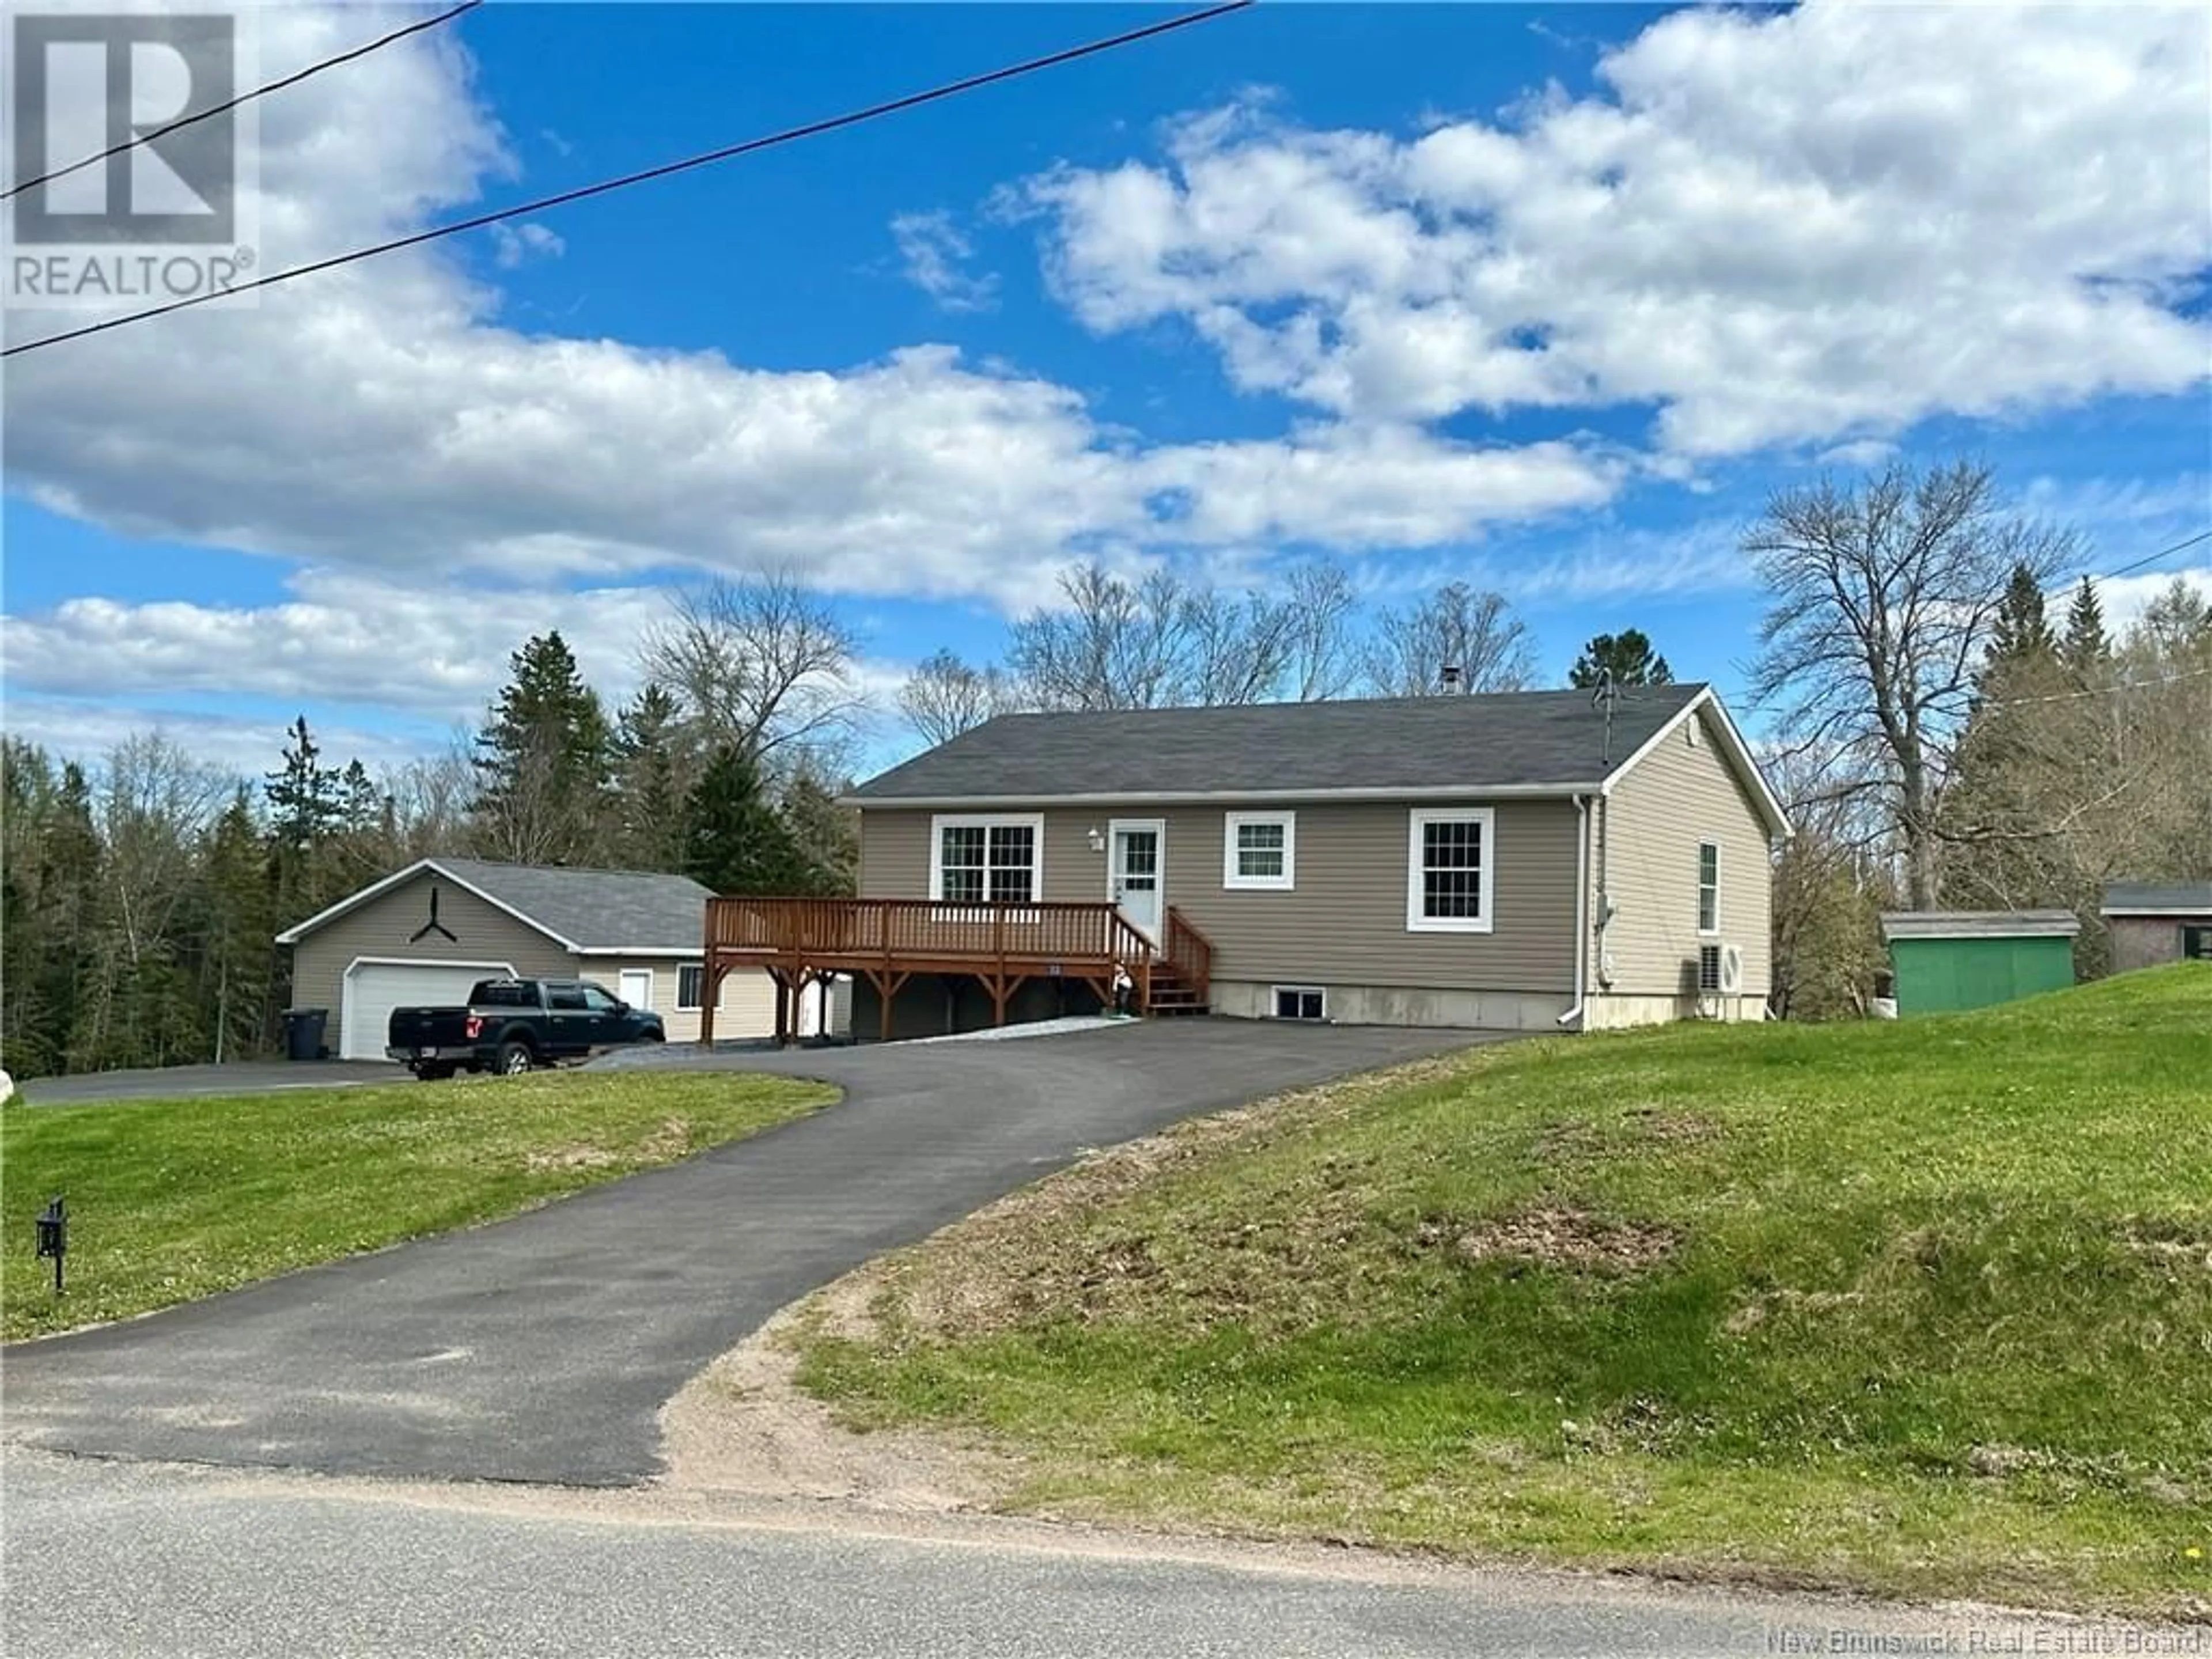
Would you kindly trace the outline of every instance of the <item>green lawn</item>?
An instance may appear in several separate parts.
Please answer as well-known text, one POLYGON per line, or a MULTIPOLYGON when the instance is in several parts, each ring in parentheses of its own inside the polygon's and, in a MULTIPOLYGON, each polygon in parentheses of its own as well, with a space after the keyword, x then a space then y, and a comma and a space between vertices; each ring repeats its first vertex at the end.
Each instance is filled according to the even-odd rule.
POLYGON ((828 1103, 835 1091, 823 1085, 732 1074, 591 1071, 156 1103, 0 1107, 0 1173, 7 1197, 0 1223, 0 1333, 11 1339, 137 1314, 340 1256, 512 1214, 547 1200, 746 1136, 828 1103), (48 1198, 65 1194, 70 1217, 67 1291, 53 1296, 50 1264, 34 1259, 33 1222, 48 1198))
POLYGON ((2212 1618, 2212 969, 2185 965, 1954 1018, 1836 1027, 1707 1026, 1506 1045, 1308 1095, 1058 1177, 883 1266, 871 1323, 803 1322, 801 1380, 860 1426, 921 1421, 981 1429, 1023 1455, 1014 1508, 1777 1583, 2212 1618))

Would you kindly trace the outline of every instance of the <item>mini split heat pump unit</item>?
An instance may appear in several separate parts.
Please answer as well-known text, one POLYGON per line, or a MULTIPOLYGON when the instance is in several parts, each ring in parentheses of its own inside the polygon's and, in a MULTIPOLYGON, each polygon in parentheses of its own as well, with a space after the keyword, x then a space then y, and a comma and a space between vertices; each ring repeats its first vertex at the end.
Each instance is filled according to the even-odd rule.
POLYGON ((1734 943, 1713 943, 1700 945, 1698 961, 1698 985, 1700 1014, 1715 1018, 1719 1013, 1719 998, 1741 994, 1743 977, 1743 962, 1741 948, 1734 943))

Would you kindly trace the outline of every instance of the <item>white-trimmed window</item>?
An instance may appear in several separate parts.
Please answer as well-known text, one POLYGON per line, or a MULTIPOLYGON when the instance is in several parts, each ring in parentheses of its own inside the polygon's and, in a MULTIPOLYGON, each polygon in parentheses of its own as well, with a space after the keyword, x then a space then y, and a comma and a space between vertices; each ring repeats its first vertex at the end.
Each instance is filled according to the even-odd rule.
POLYGON ((1493 926, 1494 814, 1490 808, 1414 809, 1410 814, 1408 855, 1407 930, 1489 933, 1493 926))
POLYGON ((1042 815, 942 815, 933 817, 930 898, 934 902, 967 904, 1036 902, 1042 896, 1042 815))
POLYGON ((1721 851, 1719 843, 1711 840, 1700 842, 1698 849, 1698 932, 1702 934, 1716 934, 1720 930, 1720 870, 1721 851))
POLYGON ((678 969, 678 983, 676 1007, 678 1012, 692 1012, 700 1010, 702 1006, 704 969, 702 964, 680 964, 678 969))
POLYGON ((1322 988, 1295 986, 1277 986, 1273 988, 1274 1004, 1274 1018, 1318 1021, 1326 1020, 1326 993, 1322 988))
POLYGON ((1291 812, 1231 812, 1224 815, 1224 886, 1228 889, 1290 890, 1295 886, 1295 814, 1291 812))

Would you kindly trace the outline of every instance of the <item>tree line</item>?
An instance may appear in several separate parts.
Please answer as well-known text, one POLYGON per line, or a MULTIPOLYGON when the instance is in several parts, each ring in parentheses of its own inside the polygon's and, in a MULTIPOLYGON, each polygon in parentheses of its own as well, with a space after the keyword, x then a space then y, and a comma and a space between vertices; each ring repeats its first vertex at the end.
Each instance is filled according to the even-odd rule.
POLYGON ((131 737, 91 767, 11 737, 0 748, 0 1064, 17 1076, 241 1058, 272 1051, 291 988, 276 934, 414 860, 440 854, 688 873, 718 890, 827 894, 850 890, 858 845, 842 793, 857 701, 849 694, 853 641, 823 606, 787 581, 711 586, 683 594, 640 646, 644 686, 611 715, 557 630, 526 641, 473 740, 382 775, 327 759, 304 716, 291 726, 272 769, 256 783, 233 778, 158 733, 131 737))
MULTIPOLYGON (((243 1056, 269 1050, 290 990, 274 935, 408 861, 434 854, 687 872, 718 891, 849 892, 858 852, 851 816, 841 806, 869 711, 857 685, 858 639, 817 597, 781 577, 685 589, 637 645, 641 689, 611 710, 557 631, 526 641, 471 741, 383 775, 326 760, 302 718, 258 784, 224 775, 157 734, 131 738, 91 769, 13 738, 0 746, 0 1062, 19 1075, 243 1056)), ((2084 971, 2102 967, 2098 893, 2108 879, 2200 879, 2212 871, 2212 602, 2179 581, 2115 637, 2087 578, 2065 592, 2063 623, 2045 615, 2046 596, 2082 550, 2071 533, 2007 510, 1987 468, 1960 463, 1778 491, 1742 541, 1768 598, 1746 712, 1769 729, 1762 757, 1799 832, 1775 862, 1775 1012, 1793 1018, 1860 1013, 1884 961, 1877 917, 1884 908, 2072 908, 2082 918, 2084 971)), ((942 650, 921 661, 895 695, 896 709, 920 739, 942 742, 1000 713, 1527 690, 1538 681, 1530 633, 1501 596, 1459 581, 1370 614, 1342 567, 1316 561, 1273 588, 1240 593, 1164 572, 1132 579, 1090 564, 1063 575, 1061 601, 1016 620, 1000 660, 975 664, 942 650)), ((1591 637, 1565 677, 1574 685, 1666 684, 1672 668, 1641 630, 1591 637)))
MULTIPOLYGON (((920 662, 897 693, 897 709, 915 736, 940 744, 999 714, 1030 711, 1108 710, 1525 690, 1540 683, 1531 633, 1502 594, 1455 580, 1406 604, 1370 610, 1343 566, 1319 559, 1295 567, 1276 587, 1239 592, 1162 569, 1131 579, 1093 562, 1062 573, 1059 604, 1035 610, 1011 625, 1001 659, 976 665, 945 648, 920 662)), ((1602 670, 1620 684, 1666 683, 1672 672, 1638 629, 1592 638, 1571 669, 1569 684, 1592 686, 1602 670)))
POLYGON ((1886 961, 1878 921, 1881 910, 2068 908, 2081 921, 2077 969, 2094 977, 2109 961, 2100 897, 2110 880, 2202 880, 2212 875, 2212 599, 2179 577, 2117 637, 2107 624, 2095 579, 2058 580, 2084 564, 2086 550, 2072 532, 2007 508, 1987 466, 1960 461, 1921 470, 1899 464, 1850 488, 1829 481, 1777 493, 1742 544, 1770 597, 1747 691, 1770 723, 1769 770, 1798 830, 1775 868, 1776 1012, 1796 1018, 1858 1013, 1886 961))

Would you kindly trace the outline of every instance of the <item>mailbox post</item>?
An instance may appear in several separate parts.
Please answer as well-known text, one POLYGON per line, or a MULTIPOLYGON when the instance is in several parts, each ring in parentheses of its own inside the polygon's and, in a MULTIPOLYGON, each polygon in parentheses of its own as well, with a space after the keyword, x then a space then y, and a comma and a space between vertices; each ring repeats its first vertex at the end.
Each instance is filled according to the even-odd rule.
POLYGON ((52 1258, 55 1292, 58 1295, 64 1291, 64 1260, 67 1249, 67 1212, 64 1197, 58 1195, 51 1202, 36 1222, 37 1253, 38 1259, 52 1258))

